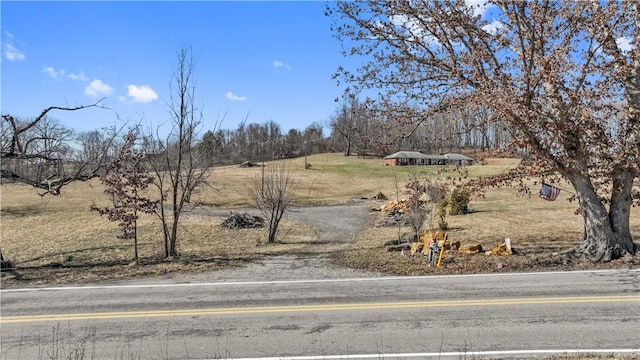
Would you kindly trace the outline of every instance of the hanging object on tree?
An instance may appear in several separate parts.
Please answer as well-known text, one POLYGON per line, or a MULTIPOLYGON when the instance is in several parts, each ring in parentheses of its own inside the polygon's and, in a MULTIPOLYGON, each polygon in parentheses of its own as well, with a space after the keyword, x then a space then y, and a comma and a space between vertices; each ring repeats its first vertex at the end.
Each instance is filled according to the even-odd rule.
POLYGON ((561 189, 551 185, 544 183, 543 182, 541 188, 539 192, 539 197, 546 200, 550 201, 554 201, 559 196, 561 189))

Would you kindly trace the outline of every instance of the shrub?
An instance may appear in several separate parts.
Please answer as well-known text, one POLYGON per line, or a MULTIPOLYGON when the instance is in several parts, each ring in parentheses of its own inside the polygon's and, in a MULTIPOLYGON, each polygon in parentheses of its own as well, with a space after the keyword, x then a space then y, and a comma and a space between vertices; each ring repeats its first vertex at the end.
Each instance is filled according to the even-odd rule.
POLYGON ((438 225, 439 229, 444 231, 448 230, 448 224, 446 220, 447 212, 448 202, 446 198, 439 201, 436 206, 436 214, 438 218, 438 225))
POLYGON ((449 215, 462 215, 468 213, 468 205, 470 201, 470 193, 469 189, 465 186, 456 186, 453 190, 450 196, 449 201, 449 215))

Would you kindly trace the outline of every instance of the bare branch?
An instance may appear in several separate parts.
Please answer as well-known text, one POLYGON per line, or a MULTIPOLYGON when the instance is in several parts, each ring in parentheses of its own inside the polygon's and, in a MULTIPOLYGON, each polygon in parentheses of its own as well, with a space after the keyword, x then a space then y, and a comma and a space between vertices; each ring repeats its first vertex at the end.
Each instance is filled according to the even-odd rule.
POLYGON ((72 107, 52 106, 45 109, 34 119, 29 121, 22 121, 9 114, 3 114, 2 145, 0 152, 0 158, 2 165, 1 178, 6 181, 22 183, 44 190, 43 196, 47 194, 60 195, 61 188, 75 181, 87 181, 100 175, 108 157, 108 151, 112 146, 117 132, 112 133, 103 143, 103 147, 96 153, 88 157, 82 154, 82 150, 78 150, 71 144, 74 140, 72 131, 47 115, 54 110, 65 111, 76 111, 91 108, 111 109, 102 105, 102 99, 94 103, 72 107))

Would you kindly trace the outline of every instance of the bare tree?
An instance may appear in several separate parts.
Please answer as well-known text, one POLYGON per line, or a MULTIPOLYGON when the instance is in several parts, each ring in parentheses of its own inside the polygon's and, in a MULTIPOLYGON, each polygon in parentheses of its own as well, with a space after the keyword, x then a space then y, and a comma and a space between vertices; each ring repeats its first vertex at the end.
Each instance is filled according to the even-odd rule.
POLYGON ((76 137, 77 148, 75 160, 80 163, 89 163, 94 167, 101 163, 109 162, 117 156, 117 151, 122 144, 115 135, 119 134, 119 130, 112 128, 103 128, 103 129, 80 133, 76 137))
MULTIPOLYGON (((168 104, 170 116, 170 133, 165 136, 161 134, 161 127, 147 137, 145 147, 148 157, 147 161, 155 177, 153 186, 158 192, 161 202, 155 213, 162 223, 164 252, 166 258, 178 256, 177 246, 179 221, 185 207, 190 201, 191 197, 199 186, 205 185, 217 157, 206 149, 196 146, 203 116, 201 111, 195 107, 195 83, 194 74, 196 62, 190 50, 182 49, 177 52, 177 67, 172 77, 170 85, 170 99, 168 104)), ((222 120, 218 119, 213 134, 217 131, 218 125, 222 120)))
POLYGON ((292 157, 299 152, 300 144, 304 142, 302 133, 298 130, 293 128, 289 130, 284 138, 283 143, 285 155, 287 157, 292 157))
POLYGON ((404 193, 407 197, 405 201, 406 207, 404 217, 413 232, 413 241, 418 241, 423 229, 425 221, 429 218, 432 213, 432 209, 428 207, 425 197, 427 190, 425 184, 421 182, 414 176, 412 179, 405 184, 405 189, 404 193))
POLYGON ((507 123, 513 132, 512 146, 526 150, 528 157, 521 168, 485 184, 522 182, 523 175, 551 181, 566 179, 573 185, 584 222, 584 241, 575 250, 595 261, 606 261, 635 251, 629 226, 630 206, 640 203, 640 194, 633 184, 640 171, 640 48, 633 41, 640 38, 639 7, 638 2, 528 2, 496 1, 468 6, 465 1, 389 2, 384 1, 346 2, 328 4, 328 13, 334 16, 333 31, 345 45, 345 54, 366 56, 363 67, 355 70, 340 68, 337 75, 361 87, 378 89, 385 100, 403 99, 419 104, 423 113, 429 115, 473 105, 491 110, 491 120, 507 123), (492 11, 483 14, 484 6, 490 6, 492 11))
POLYGON ((263 167, 261 175, 256 177, 253 182, 250 191, 251 196, 255 204, 262 214, 268 221, 268 234, 267 243, 273 243, 277 241, 277 233, 280 222, 285 212, 292 206, 294 199, 295 182, 290 172, 287 171, 283 162, 274 162, 266 169, 263 167))
POLYGON ((99 101, 92 104, 73 107, 52 106, 45 109, 35 118, 27 120, 22 120, 10 114, 2 114, 0 149, 1 176, 2 180, 17 182, 32 186, 45 191, 41 195, 49 194, 54 195, 59 195, 62 187, 74 181, 85 181, 98 176, 107 162, 105 155, 100 153, 91 159, 76 159, 71 143, 73 139, 73 132, 58 121, 48 116, 52 111, 76 111, 89 108, 106 108, 99 101))
POLYGON ((336 112, 331 118, 330 125, 333 134, 337 135, 339 140, 344 146, 343 151, 345 156, 351 156, 352 154, 353 147, 357 141, 359 125, 360 125, 363 114, 363 105, 358 99, 356 95, 349 93, 345 93, 343 100, 336 112))
POLYGON ((124 143, 118 152, 117 156, 106 168, 106 172, 101 178, 101 182, 105 187, 105 193, 113 199, 114 207, 100 208, 92 205, 91 210, 97 211, 102 215, 107 216, 110 221, 117 221, 122 231, 117 238, 128 240, 133 240, 135 265, 139 263, 138 250, 137 221, 140 213, 153 213, 157 206, 157 201, 152 201, 142 194, 156 178, 146 170, 144 164, 144 151, 135 148, 138 130, 133 128, 126 134, 124 143))
MULTIPOLYGON (((92 104, 73 107, 52 106, 44 109, 37 117, 27 120, 20 119, 10 114, 3 114, 0 123, 0 180, 25 184, 44 191, 41 195, 59 195, 63 187, 75 181, 85 181, 99 176, 107 162, 106 157, 101 154, 92 158, 77 159, 71 143, 73 139, 73 131, 63 126, 58 120, 47 116, 53 111, 76 111, 89 108, 105 108, 99 101, 92 104)), ((5 268, 7 264, 0 250, 0 267, 5 268)))

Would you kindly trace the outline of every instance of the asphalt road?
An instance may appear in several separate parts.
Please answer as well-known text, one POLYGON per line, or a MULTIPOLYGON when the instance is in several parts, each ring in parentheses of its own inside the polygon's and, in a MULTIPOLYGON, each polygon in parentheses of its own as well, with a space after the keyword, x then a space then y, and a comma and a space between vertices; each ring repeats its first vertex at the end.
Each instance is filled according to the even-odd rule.
POLYGON ((308 276, 304 280, 240 281, 225 279, 213 282, 181 283, 174 281, 123 285, 1 290, 0 296, 1 359, 36 359, 67 358, 102 359, 192 359, 273 357, 309 359, 368 358, 458 358, 534 357, 548 352, 569 351, 640 352, 640 271, 636 270, 414 277, 355 277, 347 279, 308 276), (84 352, 84 357, 74 356, 84 352))

